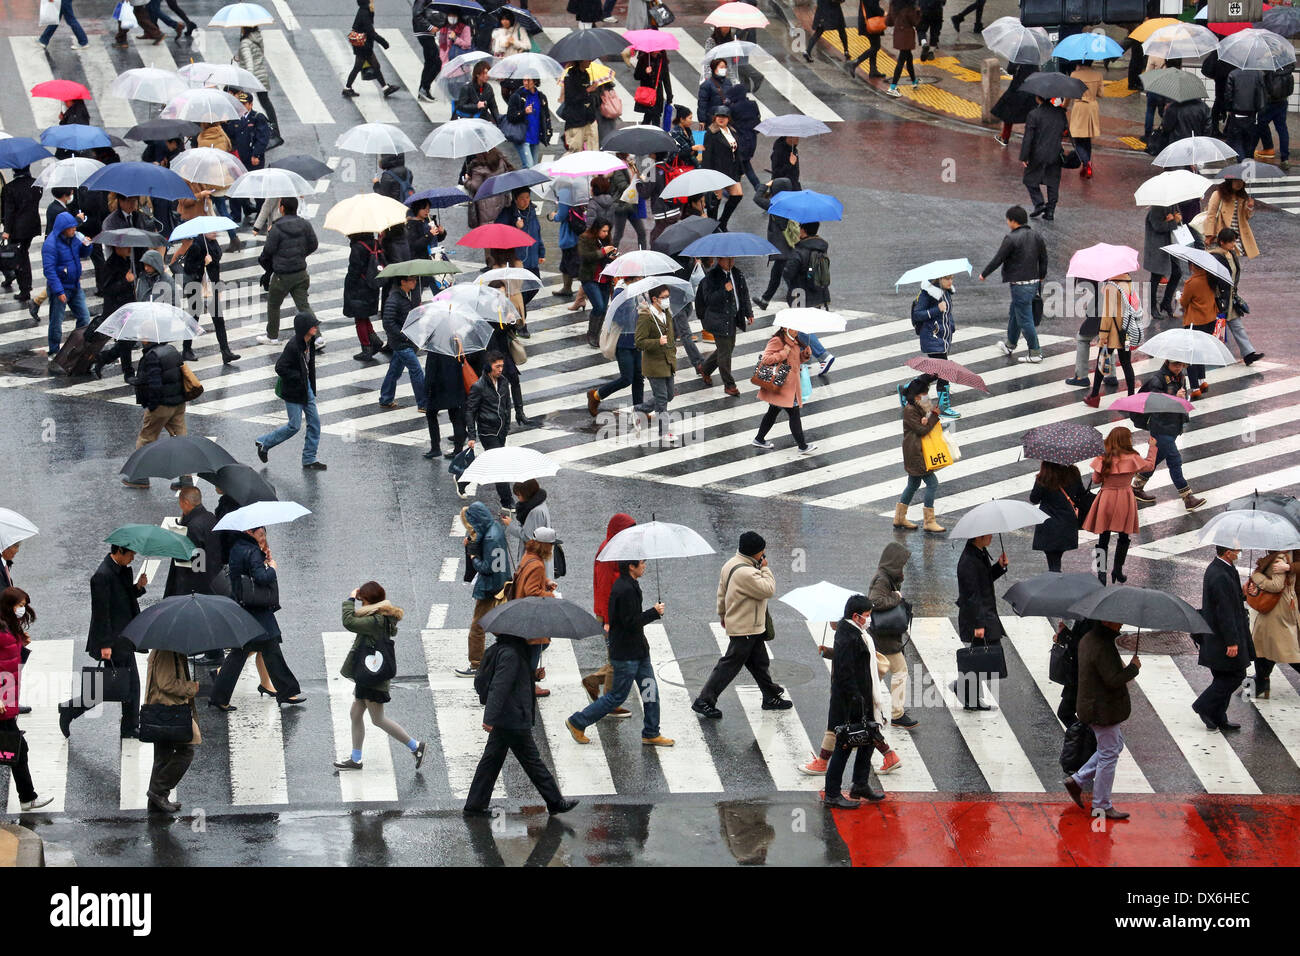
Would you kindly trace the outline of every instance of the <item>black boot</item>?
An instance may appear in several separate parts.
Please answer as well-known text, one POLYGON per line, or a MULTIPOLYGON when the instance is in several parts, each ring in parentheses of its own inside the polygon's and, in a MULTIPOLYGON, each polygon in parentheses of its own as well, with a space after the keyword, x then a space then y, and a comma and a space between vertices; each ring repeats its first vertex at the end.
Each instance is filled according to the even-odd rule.
POLYGON ((722 214, 719 220, 719 231, 726 231, 727 224, 735 209, 741 204, 742 196, 728 196, 724 205, 722 214))
POLYGON ((354 360, 367 363, 376 361, 374 347, 370 345, 362 345, 359 353, 353 356, 354 360))
POLYGON ((530 428, 537 426, 537 421, 526 416, 523 406, 519 405, 515 410, 517 424, 521 428, 530 428))
POLYGON ((603 317, 595 315, 594 312, 589 314, 586 338, 587 343, 591 348, 600 349, 600 333, 603 323, 603 317))

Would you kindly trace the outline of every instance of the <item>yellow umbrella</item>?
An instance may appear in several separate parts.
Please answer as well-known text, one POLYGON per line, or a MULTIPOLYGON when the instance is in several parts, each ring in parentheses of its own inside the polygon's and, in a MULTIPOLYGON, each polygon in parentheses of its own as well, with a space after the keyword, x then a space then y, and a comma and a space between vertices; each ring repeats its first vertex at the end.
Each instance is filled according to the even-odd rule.
POLYGON ((1163 27, 1178 24, 1183 22, 1177 19, 1166 17, 1147 19, 1130 33, 1129 37, 1139 42, 1145 42, 1154 31, 1163 27))
POLYGON ((603 64, 597 60, 592 60, 587 71, 589 75, 589 79, 592 84, 605 82, 613 79, 613 70, 603 64))
POLYGON ((405 222, 408 210, 404 204, 385 196, 373 193, 355 195, 338 203, 328 212, 323 227, 347 235, 358 233, 379 233, 394 225, 405 222))

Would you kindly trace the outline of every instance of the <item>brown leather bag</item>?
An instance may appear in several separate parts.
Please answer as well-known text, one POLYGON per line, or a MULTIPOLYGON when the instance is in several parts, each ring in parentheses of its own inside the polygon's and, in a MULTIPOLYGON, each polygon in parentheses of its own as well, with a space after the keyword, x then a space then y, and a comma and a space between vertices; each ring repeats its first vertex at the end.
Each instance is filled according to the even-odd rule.
POLYGON ((1260 614, 1267 614, 1273 611, 1282 596, 1280 591, 1276 593, 1265 591, 1257 586, 1250 578, 1242 585, 1246 603, 1260 614))

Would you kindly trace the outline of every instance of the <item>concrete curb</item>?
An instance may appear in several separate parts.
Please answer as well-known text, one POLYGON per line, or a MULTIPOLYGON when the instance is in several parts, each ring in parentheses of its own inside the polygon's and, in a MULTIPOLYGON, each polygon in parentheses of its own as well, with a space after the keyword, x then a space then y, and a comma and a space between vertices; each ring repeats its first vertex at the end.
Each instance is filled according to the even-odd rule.
POLYGON ((24 827, 13 824, 0 825, 0 868, 9 867, 40 867, 44 865, 43 841, 36 833, 24 827))

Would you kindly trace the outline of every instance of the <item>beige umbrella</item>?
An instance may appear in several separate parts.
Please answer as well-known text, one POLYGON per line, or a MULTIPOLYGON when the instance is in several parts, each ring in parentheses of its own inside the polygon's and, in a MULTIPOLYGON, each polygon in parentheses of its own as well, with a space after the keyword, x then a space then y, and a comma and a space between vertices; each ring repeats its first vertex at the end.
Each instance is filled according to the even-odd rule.
POLYGON ((367 193, 350 197, 334 205, 325 218, 324 227, 347 235, 358 233, 379 233, 394 225, 405 222, 408 210, 404 204, 388 197, 373 193, 367 193))

